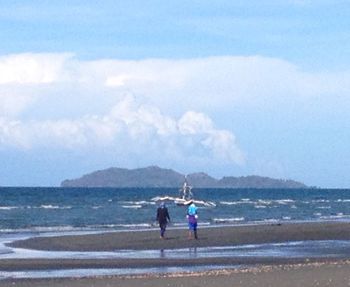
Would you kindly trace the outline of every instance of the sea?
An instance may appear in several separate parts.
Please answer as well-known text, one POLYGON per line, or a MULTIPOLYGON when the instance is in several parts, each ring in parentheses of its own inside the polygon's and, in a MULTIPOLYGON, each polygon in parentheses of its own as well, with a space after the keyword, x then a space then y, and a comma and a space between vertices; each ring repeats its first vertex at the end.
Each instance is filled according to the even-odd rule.
MULTIPOLYGON (((174 188, 84 188, 6 187, 0 189, 0 234, 5 232, 26 232, 104 230, 139 229, 146 229, 156 226, 155 220, 158 203, 152 199, 161 196, 179 196, 179 190, 174 188)), ((350 189, 345 189, 193 189, 195 199, 213 202, 216 206, 204 206, 198 205, 199 225, 203 226, 275 222, 345 220, 350 220, 350 189)), ((186 208, 179 206, 169 201, 167 205, 171 218, 171 226, 186 226, 186 208)))
MULTIPOLYGON (((156 211, 159 203, 154 198, 166 196, 175 197, 179 196, 179 189, 175 188, 92 188, 34 187, 1 187, 0 192, 0 259, 23 258, 137 258, 163 258, 165 253, 158 250, 150 251, 119 251, 107 253, 81 252, 56 252, 25 250, 8 247, 6 244, 15 240, 39 236, 44 236, 121 231, 159 230, 156 221, 156 211)), ((239 225, 302 222, 350 221, 350 189, 199 189, 193 188, 195 200, 215 203, 210 206, 198 205, 199 228, 239 225)), ((294 242, 227 247, 220 249, 213 247, 195 250, 195 256, 202 257, 218 256, 218 252, 223 256, 266 256, 295 257, 327 255, 339 258, 350 252, 350 241, 319 241, 317 242, 294 242)), ((131 274, 147 272, 173 272, 184 271, 179 267, 165 269, 157 268, 150 270, 130 269, 58 270, 0 271, 0 279, 13 278, 29 278, 60 277, 64 276, 79 277, 89 274, 100 275, 131 274)), ((179 228, 186 227, 186 207, 170 202, 166 202, 171 218, 170 228, 179 228)), ((165 256, 185 259, 193 255, 193 250, 168 250, 165 256)), ((216 268, 221 266, 194 266, 192 271, 216 268)))

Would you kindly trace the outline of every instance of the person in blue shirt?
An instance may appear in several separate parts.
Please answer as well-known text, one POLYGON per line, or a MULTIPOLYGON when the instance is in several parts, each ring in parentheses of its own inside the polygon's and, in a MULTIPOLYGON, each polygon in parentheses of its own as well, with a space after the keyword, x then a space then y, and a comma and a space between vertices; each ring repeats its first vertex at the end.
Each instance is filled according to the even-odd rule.
POLYGON ((187 216, 189 231, 188 238, 193 240, 193 236, 195 239, 198 239, 197 230, 197 218, 198 220, 197 208, 194 203, 193 201, 192 201, 188 208, 186 218, 187 216))

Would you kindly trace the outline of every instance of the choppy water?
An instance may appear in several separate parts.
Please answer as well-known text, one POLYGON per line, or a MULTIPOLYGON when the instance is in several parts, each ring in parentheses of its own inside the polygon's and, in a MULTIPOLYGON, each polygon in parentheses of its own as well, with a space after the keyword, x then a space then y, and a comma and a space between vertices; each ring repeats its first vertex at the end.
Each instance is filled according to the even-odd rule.
MULTIPOLYGON (((155 222, 156 203, 150 199, 158 196, 169 195, 178 196, 178 189, 138 189, 82 188, 0 188, 0 232, 27 231, 59 231, 82 230, 110 230, 132 228, 148 228, 153 226, 155 222)), ((194 191, 196 199, 211 201, 215 203, 216 207, 199 207, 200 225, 238 224, 256 222, 283 221, 305 221, 350 220, 350 190, 340 190, 336 189, 328 190, 321 189, 281 190, 231 189, 199 189, 194 191)), ((176 226, 185 225, 185 208, 172 204, 168 204, 172 222, 176 226)))
MULTIPOLYGON (((263 257, 270 256, 283 258, 317 257, 322 256, 333 258, 349 257, 350 241, 293 242, 277 244, 246 245, 229 247, 193 249, 140 251, 92 252, 81 253, 69 252, 49 252, 18 249, 7 247, 4 243, 39 235, 51 236, 50 235, 137 229, 148 229, 156 226, 155 219, 157 204, 151 199, 158 196, 178 196, 178 189, 138 189, 82 188, 0 188, 0 259, 11 258, 133 258, 154 258, 165 257, 169 258, 208 257, 232 256, 239 257, 263 257)), ((214 202, 216 206, 212 207, 199 206, 199 226, 238 224, 256 224, 270 222, 313 221, 325 221, 329 220, 350 221, 350 190, 341 190, 337 189, 327 190, 322 189, 278 190, 237 189, 194 189, 195 199, 214 202)), ((94 274, 98 275, 127 274, 150 272, 166 272, 185 271, 175 267, 146 269, 90 269, 85 271, 81 269, 69 270, 24 271, 2 272, 0 278, 57 277, 68 276, 79 277, 94 274)), ((186 226, 186 209, 169 202, 168 206, 173 226, 177 227, 186 226)), ((192 271, 219 268, 221 266, 193 266, 192 271)))

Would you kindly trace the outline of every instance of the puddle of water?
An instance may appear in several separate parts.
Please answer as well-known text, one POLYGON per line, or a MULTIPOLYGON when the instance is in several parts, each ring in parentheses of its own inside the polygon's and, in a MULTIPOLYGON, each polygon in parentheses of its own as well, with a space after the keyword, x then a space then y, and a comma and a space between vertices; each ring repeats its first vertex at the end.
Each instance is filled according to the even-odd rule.
POLYGON ((317 257, 342 258, 350 255, 350 241, 332 240, 328 241, 302 241, 271 244, 241 245, 236 246, 216 247, 194 248, 156 250, 121 250, 105 252, 85 252, 63 251, 44 251, 5 247, 0 255, 0 259, 21 259, 25 258, 58 259, 150 259, 157 259, 161 258, 170 259, 185 259, 202 258, 225 257, 257 257, 262 258, 266 257, 289 258, 317 257))
MULTIPOLYGON (((232 257, 230 258, 341 258, 350 258, 350 241, 336 240, 312 241, 303 241, 263 244, 255 244, 232 246, 218 247, 192 248, 156 250, 119 250, 108 252, 82 252, 60 251, 42 251, 8 247, 4 244, 17 240, 31 237, 34 235, 9 235, 0 237, 0 259, 28 259, 32 258, 43 259, 148 259, 160 259, 158 258, 173 259, 214 258, 232 257)), ((185 267, 168 267, 146 268, 92 269, 47 270, 37 270, 0 272, 0 279, 9 278, 49 278, 72 277, 105 276, 103 275, 122 275, 152 273, 168 273, 177 272, 198 271, 227 268, 240 268, 240 266, 187 266, 185 267)))
POLYGON ((0 280, 11 279, 28 279, 63 278, 82 278, 86 277, 127 275, 150 274, 163 274, 167 273, 188 272, 194 272, 210 270, 215 270, 227 268, 234 269, 242 268, 244 266, 236 265, 208 265, 209 266, 173 267, 165 267, 143 268, 120 268, 110 269, 106 268, 88 269, 64 269, 60 270, 28 271, 6 271, 0 273, 0 280))

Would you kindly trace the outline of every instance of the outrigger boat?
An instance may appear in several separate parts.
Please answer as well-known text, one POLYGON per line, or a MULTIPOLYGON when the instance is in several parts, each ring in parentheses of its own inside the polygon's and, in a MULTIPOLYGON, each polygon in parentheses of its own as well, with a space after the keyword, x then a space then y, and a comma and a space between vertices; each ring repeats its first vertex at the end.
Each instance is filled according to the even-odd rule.
POLYGON ((169 196, 157 197, 152 198, 152 201, 157 201, 155 202, 162 201, 171 201, 175 203, 176 205, 181 206, 186 206, 192 204, 190 203, 195 203, 195 204, 207 206, 211 207, 215 207, 216 205, 214 202, 198 200, 195 200, 193 194, 192 190, 192 186, 188 185, 187 181, 186 177, 183 186, 179 189, 180 195, 179 197, 173 197, 169 196))

